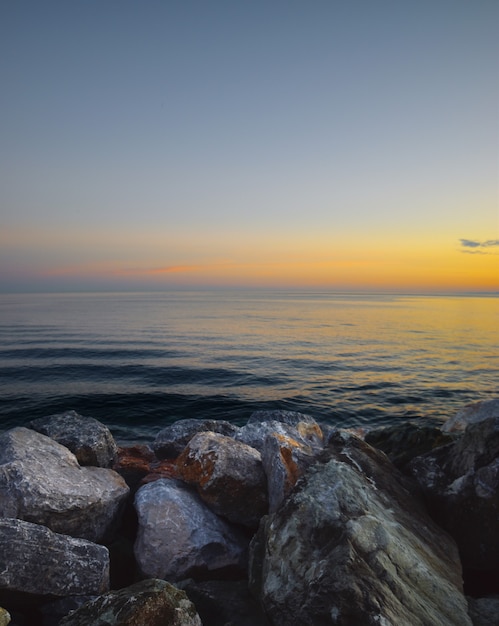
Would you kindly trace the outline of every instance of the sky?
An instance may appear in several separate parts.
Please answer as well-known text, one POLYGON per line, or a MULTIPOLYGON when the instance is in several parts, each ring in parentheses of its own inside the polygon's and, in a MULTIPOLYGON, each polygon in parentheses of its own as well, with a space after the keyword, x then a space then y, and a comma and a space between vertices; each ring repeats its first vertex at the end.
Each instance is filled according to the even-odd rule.
POLYGON ((207 287, 296 288, 419 292, 448 291, 499 291, 499 3, 495 0, 254 0, 247 2, 232 0, 1 0, 0 15, 0 291, 157 289, 207 287))

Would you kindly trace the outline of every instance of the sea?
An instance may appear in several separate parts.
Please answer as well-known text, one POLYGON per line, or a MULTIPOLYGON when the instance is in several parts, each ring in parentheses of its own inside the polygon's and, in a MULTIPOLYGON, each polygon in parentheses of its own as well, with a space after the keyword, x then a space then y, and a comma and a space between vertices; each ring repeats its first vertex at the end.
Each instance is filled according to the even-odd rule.
POLYGON ((72 410, 106 423, 119 443, 151 442, 161 429, 181 418, 226 419, 238 425, 243 425, 254 411, 277 409, 300 411, 332 426, 365 430, 407 422, 439 425, 469 403, 499 397, 499 297, 489 296, 464 296, 369 294, 298 291, 264 291, 230 289, 135 293, 0 294, 0 431, 26 424, 32 419, 72 410))

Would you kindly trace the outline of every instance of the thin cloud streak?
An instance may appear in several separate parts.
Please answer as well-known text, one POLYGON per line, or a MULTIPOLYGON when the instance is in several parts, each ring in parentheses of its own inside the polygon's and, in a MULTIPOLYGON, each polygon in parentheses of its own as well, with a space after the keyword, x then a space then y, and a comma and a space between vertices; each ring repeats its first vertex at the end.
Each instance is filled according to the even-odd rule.
POLYGON ((461 248, 461 252, 471 254, 498 254, 498 252, 492 251, 490 252, 486 249, 493 247, 499 247, 499 240, 493 240, 479 241, 461 238, 460 241, 461 248))

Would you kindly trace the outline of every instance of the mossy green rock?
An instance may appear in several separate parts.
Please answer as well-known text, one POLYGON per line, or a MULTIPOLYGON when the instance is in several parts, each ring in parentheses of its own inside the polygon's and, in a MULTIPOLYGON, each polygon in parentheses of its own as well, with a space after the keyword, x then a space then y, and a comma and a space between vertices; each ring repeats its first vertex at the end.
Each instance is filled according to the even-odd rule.
POLYGON ((154 579, 148 579, 123 589, 105 594, 89 602, 67 616, 60 622, 60 626, 202 626, 201 621, 194 606, 185 593, 165 581, 154 579))

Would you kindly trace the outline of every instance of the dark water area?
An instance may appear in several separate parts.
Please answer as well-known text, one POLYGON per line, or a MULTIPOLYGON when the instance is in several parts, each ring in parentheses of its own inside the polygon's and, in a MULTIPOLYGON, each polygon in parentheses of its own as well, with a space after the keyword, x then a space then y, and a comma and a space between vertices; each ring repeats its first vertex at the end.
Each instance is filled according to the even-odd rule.
POLYGON ((324 422, 343 427, 371 428, 406 421, 442 422, 470 402, 498 397, 499 374, 499 299, 492 297, 450 296, 409 296, 284 292, 225 291, 101 294, 0 294, 0 430, 27 423, 32 419, 72 409, 107 423, 119 442, 150 441, 161 428, 176 420, 190 417, 224 419, 243 425, 255 409, 284 409, 305 412, 324 422))

